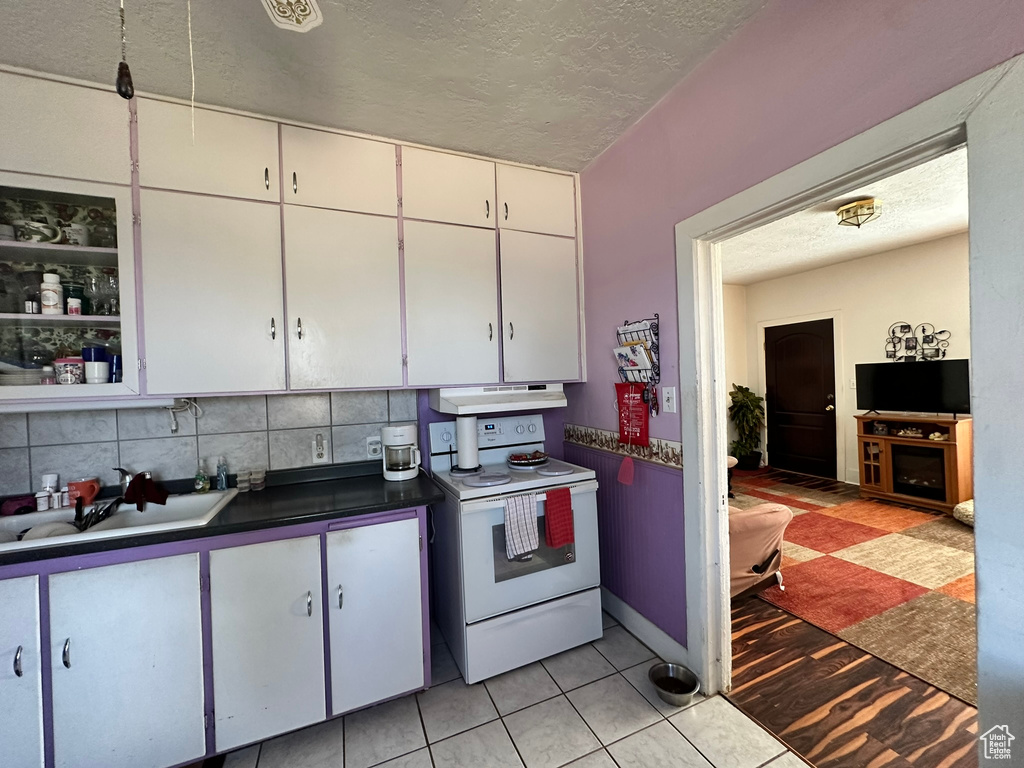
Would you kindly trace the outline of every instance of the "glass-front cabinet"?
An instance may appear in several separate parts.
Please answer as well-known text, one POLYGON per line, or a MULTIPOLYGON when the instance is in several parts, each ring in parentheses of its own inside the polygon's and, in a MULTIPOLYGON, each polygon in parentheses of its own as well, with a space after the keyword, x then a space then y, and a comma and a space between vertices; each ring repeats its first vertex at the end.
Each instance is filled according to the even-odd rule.
POLYGON ((135 283, 135 261, 130 187, 83 182, 0 172, 0 404, 18 401, 59 400, 130 395, 139 393, 135 283))

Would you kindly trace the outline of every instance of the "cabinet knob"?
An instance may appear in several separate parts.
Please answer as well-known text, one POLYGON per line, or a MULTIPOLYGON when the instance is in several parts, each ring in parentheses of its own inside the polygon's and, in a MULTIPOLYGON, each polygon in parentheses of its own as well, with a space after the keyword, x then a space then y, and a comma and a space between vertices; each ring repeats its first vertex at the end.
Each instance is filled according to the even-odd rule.
POLYGON ((66 668, 71 669, 70 650, 70 638, 67 638, 64 645, 62 654, 62 658, 63 664, 66 668))
POLYGON ((490 209, 489 200, 485 200, 485 218, 489 219, 490 209))
POLYGON ((276 323, 275 318, 271 318, 271 336, 272 340, 276 340, 276 323))
POLYGON ((311 591, 307 591, 307 616, 312 617, 312 610, 313 600, 311 591))
POLYGON ((303 331, 302 327, 301 318, 297 318, 297 335, 300 340, 303 338, 303 331))
POLYGON ((269 169, 269 167, 266 167, 265 170, 265 185, 267 190, 271 189, 270 188, 269 169))
POLYGON ((293 193, 297 194, 297 173, 293 171, 293 193))
POLYGON ((514 327, 512 322, 510 320, 509 324, 510 330, 510 339, 511 341, 514 337, 514 327))
POLYGON ((508 219, 509 213, 508 204, 504 202, 504 220, 507 221, 508 219))
POLYGON ((343 589, 342 585, 338 585, 338 605, 339 609, 343 609, 343 589))
POLYGON ((22 677, 23 675, 22 660, 23 646, 19 645, 14 656, 13 669, 14 672, 17 677, 22 677))

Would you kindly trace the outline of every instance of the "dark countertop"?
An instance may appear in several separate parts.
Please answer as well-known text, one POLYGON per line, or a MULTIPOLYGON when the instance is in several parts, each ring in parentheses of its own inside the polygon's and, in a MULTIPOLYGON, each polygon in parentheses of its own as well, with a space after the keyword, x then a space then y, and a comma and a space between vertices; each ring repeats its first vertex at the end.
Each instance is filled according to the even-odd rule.
MULTIPOLYGON (((257 492, 240 493, 205 526, 78 542, 71 544, 0 552, 0 566, 195 539, 199 539, 277 527, 351 517, 429 505, 444 500, 443 492, 422 470, 415 479, 395 482, 383 480, 379 463, 374 463, 267 473, 267 489, 257 492)), ((172 491, 180 492, 175 483, 167 483, 172 491)))

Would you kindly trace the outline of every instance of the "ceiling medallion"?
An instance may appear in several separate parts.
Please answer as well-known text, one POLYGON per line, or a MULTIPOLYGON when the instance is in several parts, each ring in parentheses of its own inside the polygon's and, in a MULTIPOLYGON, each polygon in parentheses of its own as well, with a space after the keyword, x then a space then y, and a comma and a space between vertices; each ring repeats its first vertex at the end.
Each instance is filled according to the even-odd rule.
POLYGON ((280 28, 301 32, 305 32, 322 24, 323 18, 316 0, 262 0, 263 5, 274 24, 280 28))
POLYGON ((842 206, 837 209, 838 224, 844 226, 854 226, 859 228, 864 224, 877 218, 881 215, 881 201, 874 198, 867 198, 842 206))

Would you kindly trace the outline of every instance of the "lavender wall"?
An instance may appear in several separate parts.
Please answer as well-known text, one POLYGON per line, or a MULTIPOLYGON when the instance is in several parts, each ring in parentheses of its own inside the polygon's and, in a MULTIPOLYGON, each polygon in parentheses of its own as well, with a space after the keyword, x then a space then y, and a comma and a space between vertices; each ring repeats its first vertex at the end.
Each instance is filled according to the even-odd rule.
POLYGON ((626 486, 618 483, 617 476, 623 457, 603 451, 565 443, 565 460, 595 469, 599 485, 598 504, 602 585, 658 626, 680 644, 686 646, 685 593, 685 565, 683 547, 683 520, 680 511, 682 492, 682 473, 678 470, 643 461, 635 461, 634 484, 626 486))
MULTIPOLYGON (((1023 51, 1024 29, 1020 0, 916 0, 912 2, 868 0, 858 3, 826 3, 814 0, 773 0, 581 174, 587 337, 588 384, 573 388, 567 420, 576 424, 615 429, 611 385, 616 375, 608 346, 620 321, 661 312, 663 385, 679 384, 673 226, 681 220, 849 138, 1023 51)), ((671 416, 652 420, 651 436, 680 440, 680 425, 671 416)))

